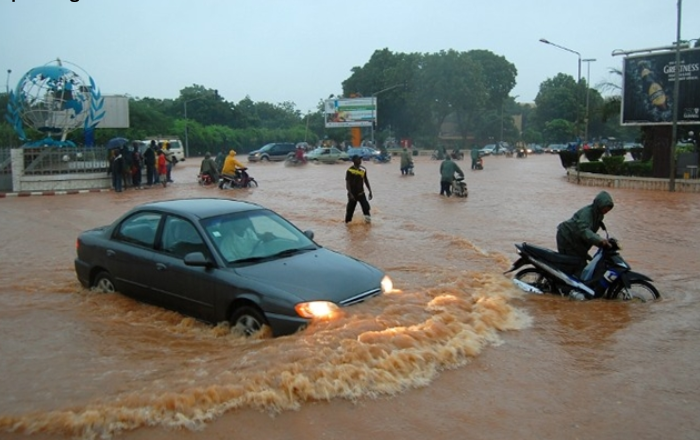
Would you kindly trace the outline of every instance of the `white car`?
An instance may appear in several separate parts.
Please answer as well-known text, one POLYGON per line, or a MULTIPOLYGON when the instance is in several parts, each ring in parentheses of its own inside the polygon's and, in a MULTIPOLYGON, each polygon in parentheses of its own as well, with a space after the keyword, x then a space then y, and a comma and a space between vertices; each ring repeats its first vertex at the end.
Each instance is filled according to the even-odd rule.
MULTIPOLYGON (((164 143, 168 141, 169 149, 178 162, 184 161, 186 160, 184 148, 182 142, 178 139, 169 139, 151 138, 155 141, 158 148, 161 148, 164 143)), ((140 141, 149 146, 151 139, 147 139, 142 141, 140 141)))

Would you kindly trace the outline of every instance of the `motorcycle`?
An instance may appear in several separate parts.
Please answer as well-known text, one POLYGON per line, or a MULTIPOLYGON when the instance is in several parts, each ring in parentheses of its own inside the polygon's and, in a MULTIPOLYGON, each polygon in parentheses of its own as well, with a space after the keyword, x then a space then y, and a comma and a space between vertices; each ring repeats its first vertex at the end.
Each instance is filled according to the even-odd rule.
POLYGON ((214 182, 210 174, 201 174, 201 173, 197 175, 198 184, 202 186, 207 186, 213 184, 214 182))
POLYGON ((219 180, 219 189, 246 188, 257 187, 258 185, 257 181, 247 173, 247 168, 240 168, 235 175, 222 174, 219 180))
POLYGON ((464 157, 464 153, 455 150, 451 153, 450 154, 451 158, 454 160, 462 160, 464 157))
POLYGON ((468 190, 467 185, 463 177, 453 179, 451 187, 452 194, 458 197, 464 198, 468 196, 468 190))
POLYGON ((483 170, 483 158, 479 157, 476 161, 475 170, 483 170))
POLYGON ((579 275, 573 275, 582 262, 578 257, 560 254, 551 250, 524 242, 515 246, 520 257, 505 274, 512 272, 524 266, 529 266, 516 273, 513 281, 516 286, 525 291, 538 294, 549 293, 567 295, 572 299, 581 300, 602 298, 627 300, 638 299, 643 301, 660 299, 660 293, 652 283, 652 279, 640 273, 632 271, 629 265, 620 254, 621 247, 617 239, 609 237, 606 229, 606 236, 610 244, 608 248, 600 247, 579 275))
POLYGON ((284 163, 285 167, 292 167, 305 165, 307 162, 303 159, 299 159, 294 152, 290 152, 286 157, 284 163))

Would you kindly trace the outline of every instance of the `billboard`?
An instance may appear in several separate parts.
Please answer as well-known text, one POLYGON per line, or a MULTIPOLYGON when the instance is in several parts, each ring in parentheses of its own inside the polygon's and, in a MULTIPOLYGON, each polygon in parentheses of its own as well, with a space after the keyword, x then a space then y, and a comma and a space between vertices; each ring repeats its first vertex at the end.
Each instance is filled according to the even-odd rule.
MULTIPOLYGON (((623 63, 623 96, 621 114, 621 125, 670 125, 673 121, 673 98, 676 64, 676 51, 664 52, 624 58, 623 63)), ((679 86, 677 124, 700 124, 700 49, 680 50, 680 62, 678 72, 679 86)))
POLYGON ((326 100, 324 104, 325 128, 352 127, 368 127, 372 126, 376 120, 376 97, 369 97, 367 98, 338 98, 326 100))
POLYGON ((129 113, 129 99, 127 96, 117 95, 104 95, 104 103, 103 108, 105 112, 104 116, 95 127, 97 128, 129 128, 130 124, 129 113))

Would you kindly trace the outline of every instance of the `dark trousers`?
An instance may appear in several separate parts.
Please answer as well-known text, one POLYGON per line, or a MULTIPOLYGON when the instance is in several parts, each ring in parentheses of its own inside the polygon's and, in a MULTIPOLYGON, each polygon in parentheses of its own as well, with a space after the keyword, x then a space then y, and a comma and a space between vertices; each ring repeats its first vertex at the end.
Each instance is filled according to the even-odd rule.
POLYGON ((348 204, 347 202, 345 221, 347 223, 351 221, 358 202, 360 203, 363 213, 366 217, 370 215, 370 206, 365 194, 361 193, 362 194, 356 195, 352 198, 348 197, 348 204))
POLYGON ((440 191, 440 195, 445 195, 449 197, 451 196, 451 182, 447 181, 441 181, 440 183, 441 187, 440 191))
POLYGON ((117 192, 121 192, 122 190, 122 177, 121 173, 112 173, 112 185, 115 191, 117 192))
POLYGON ((155 181, 155 165, 147 164, 146 165, 146 169, 147 185, 151 185, 156 182, 155 181))

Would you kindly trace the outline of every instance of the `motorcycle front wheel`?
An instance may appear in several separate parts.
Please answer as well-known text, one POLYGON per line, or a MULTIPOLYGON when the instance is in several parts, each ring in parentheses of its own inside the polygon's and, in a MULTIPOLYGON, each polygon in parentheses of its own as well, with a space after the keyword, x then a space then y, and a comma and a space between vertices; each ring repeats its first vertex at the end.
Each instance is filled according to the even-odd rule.
POLYGON ((246 183, 246 187, 249 188, 258 187, 258 183, 253 178, 246 183))
POLYGON ((612 291, 610 299, 617 299, 626 301, 631 300, 640 300, 644 302, 656 300, 660 298, 660 294, 653 284, 645 280, 634 280, 629 282, 631 287, 627 288, 621 283, 612 291))
POLYGON ((534 268, 525 268, 516 273, 515 278, 516 279, 522 282, 538 289, 544 293, 553 293, 553 286, 549 278, 541 270, 534 268))

